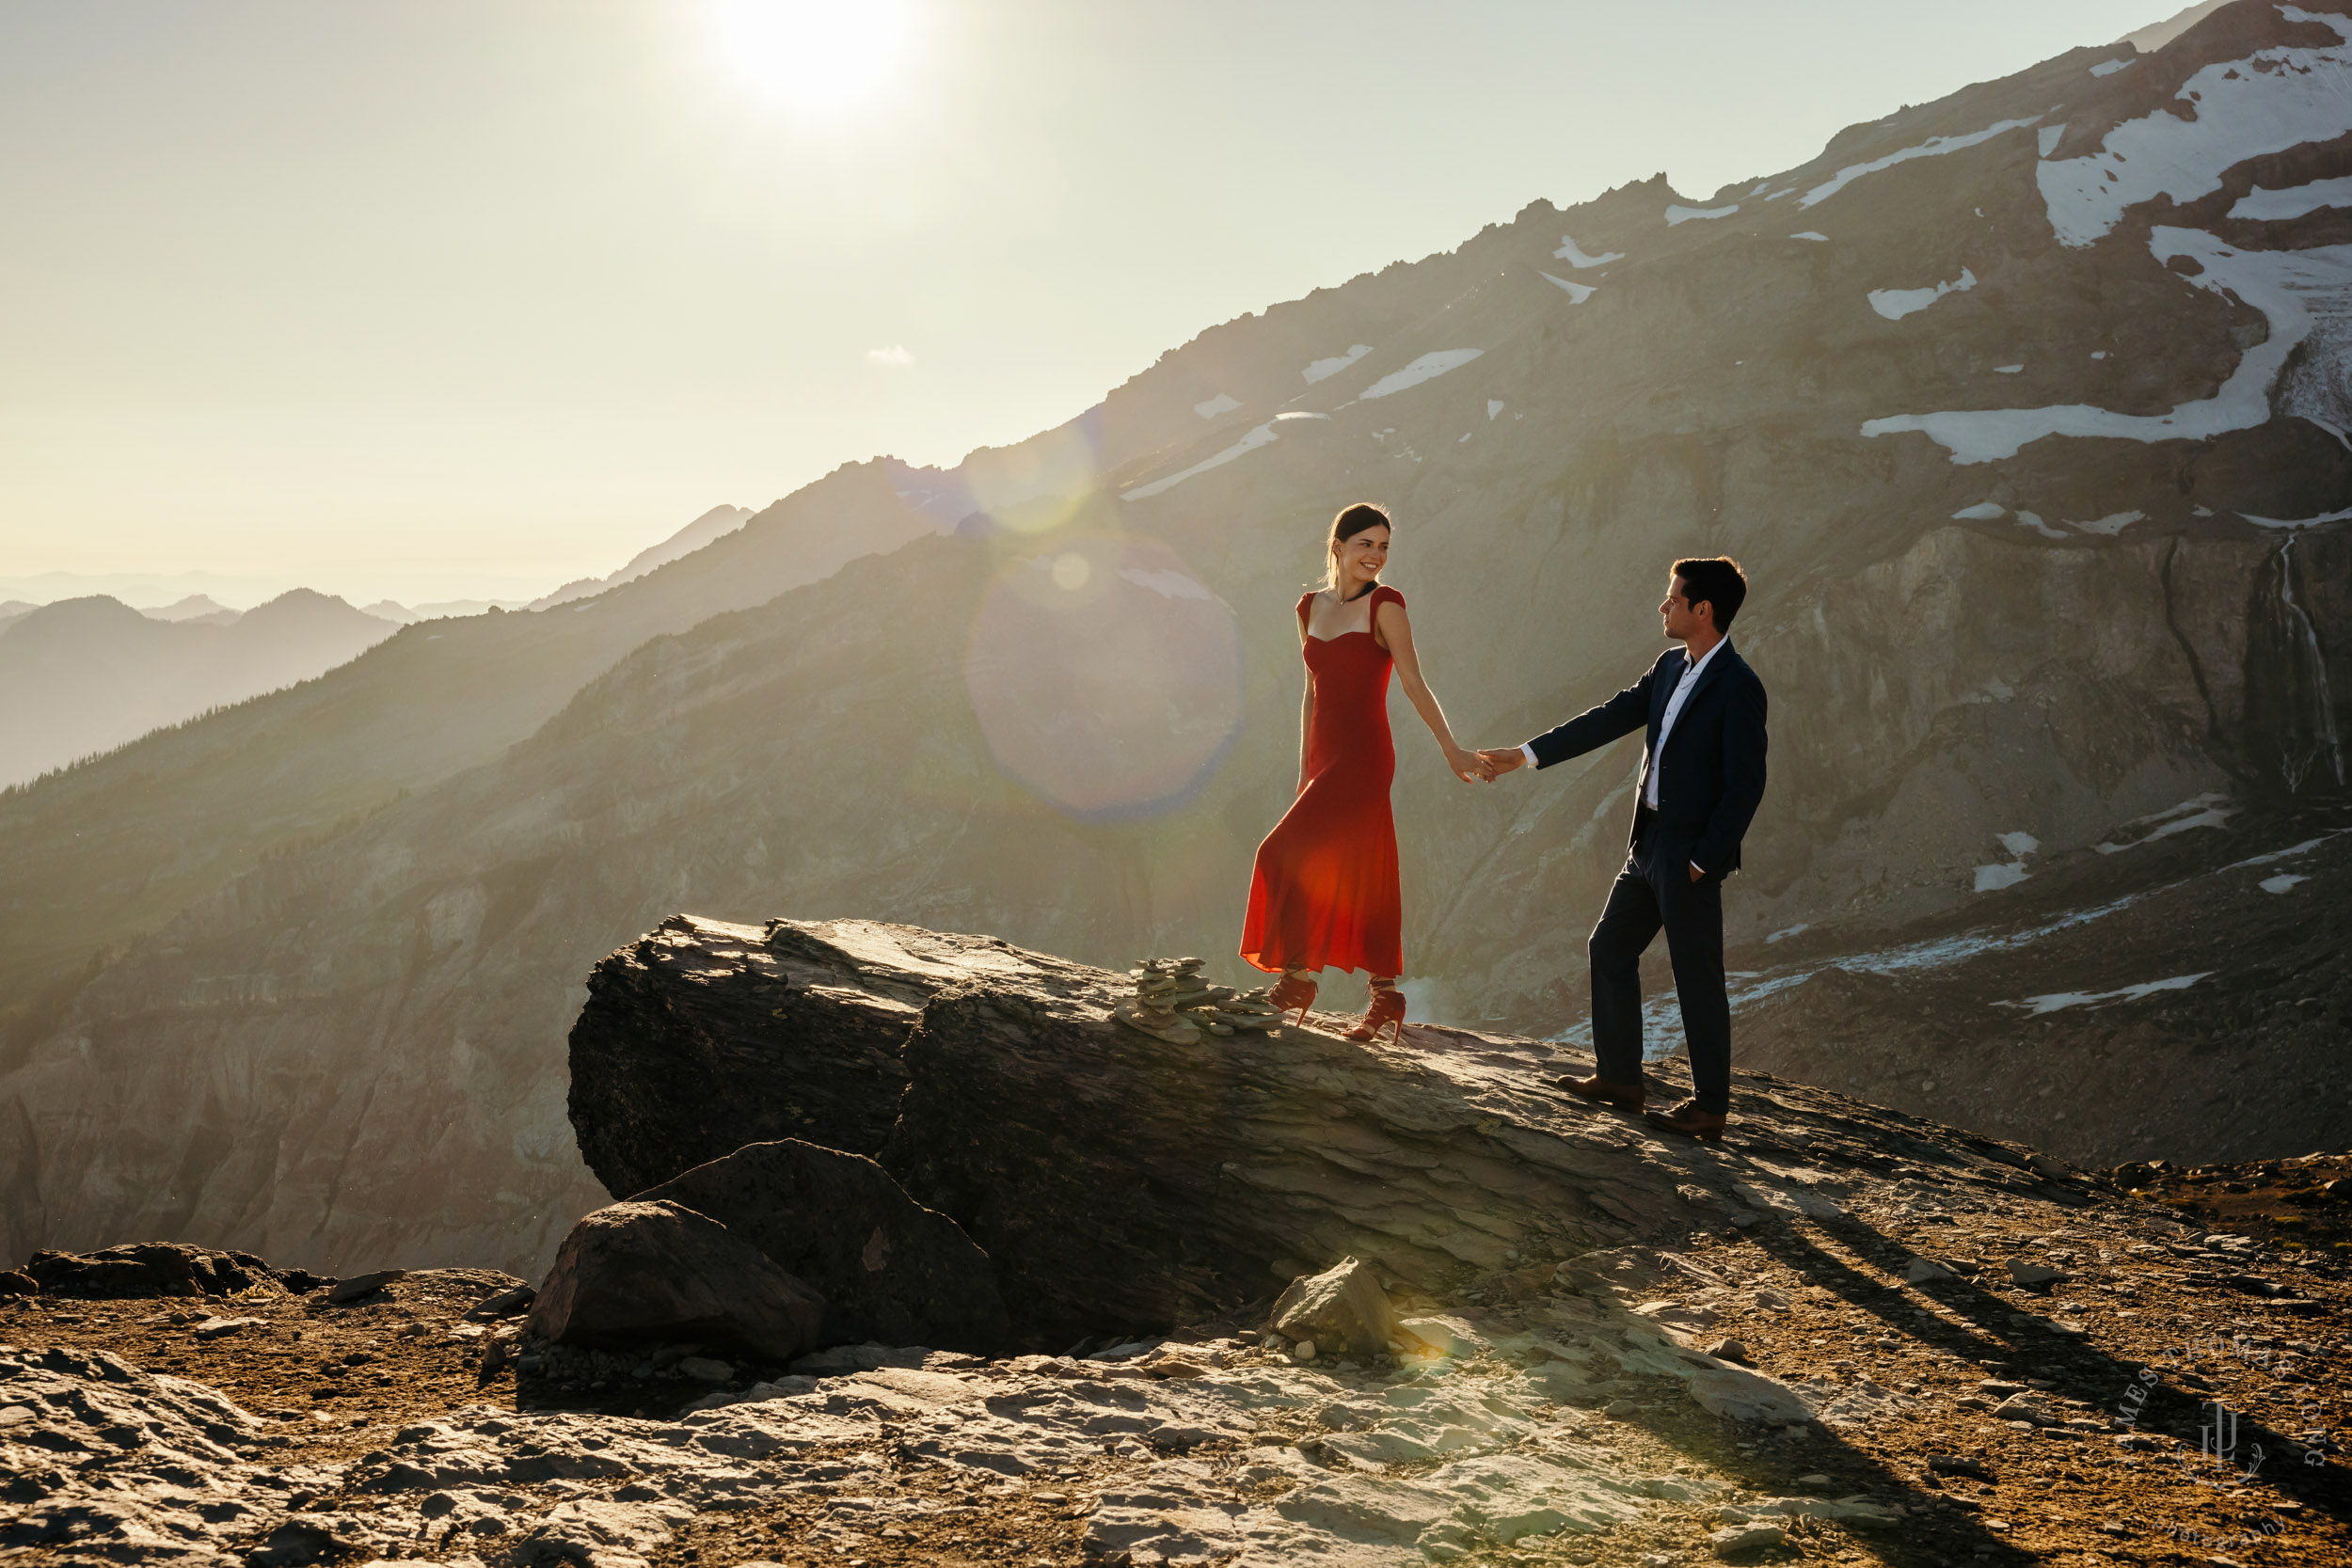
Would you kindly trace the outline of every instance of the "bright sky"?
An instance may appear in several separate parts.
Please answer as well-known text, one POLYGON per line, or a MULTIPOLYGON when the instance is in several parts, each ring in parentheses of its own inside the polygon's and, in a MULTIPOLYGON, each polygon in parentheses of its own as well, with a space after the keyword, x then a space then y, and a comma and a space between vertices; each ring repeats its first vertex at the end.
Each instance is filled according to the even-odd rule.
POLYGON ((355 598, 522 594, 603 572, 721 500, 757 508, 842 463, 885 451, 933 464, 1059 422, 1206 325, 1460 241, 1539 197, 1565 204, 1663 169, 1686 196, 1806 160, 1839 128, 2161 19, 2163 0, 1698 0, 1636 6, 1606 0, 0 0, 0 575, 205 570, 302 582, 355 598))

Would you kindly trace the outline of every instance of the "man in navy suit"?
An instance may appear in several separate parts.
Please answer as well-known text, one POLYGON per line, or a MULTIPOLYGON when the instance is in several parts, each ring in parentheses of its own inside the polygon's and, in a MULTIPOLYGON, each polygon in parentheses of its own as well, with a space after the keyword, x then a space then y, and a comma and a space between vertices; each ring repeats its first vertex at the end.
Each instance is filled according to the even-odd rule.
POLYGON ((1716 558, 1677 561, 1661 612, 1665 636, 1677 642, 1633 686, 1518 748, 1481 752, 1491 777, 1526 765, 1541 769, 1645 728, 1645 749, 1627 860, 1588 942, 1592 972, 1595 1075, 1557 1081, 1582 1099, 1642 1111, 1640 958, 1661 928, 1667 936, 1695 1093, 1665 1112, 1645 1113, 1651 1125, 1684 1135, 1720 1142, 1729 1108, 1730 1040, 1724 958, 1721 883, 1740 863, 1740 843, 1763 796, 1766 778, 1766 693, 1759 679, 1730 645, 1727 633, 1746 593, 1746 581, 1735 561, 1716 558))

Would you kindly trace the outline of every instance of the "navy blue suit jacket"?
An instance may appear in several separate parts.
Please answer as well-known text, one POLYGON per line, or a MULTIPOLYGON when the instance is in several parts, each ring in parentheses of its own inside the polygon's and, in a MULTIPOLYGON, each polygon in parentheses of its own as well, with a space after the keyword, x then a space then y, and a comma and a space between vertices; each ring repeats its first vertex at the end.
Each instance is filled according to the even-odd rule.
POLYGON ((1575 757, 1645 726, 1645 769, 1661 761, 1659 815, 1660 845, 1700 868, 1716 879, 1740 867, 1741 840, 1762 799, 1766 779, 1766 691, 1757 676, 1728 643, 1714 651, 1677 716, 1662 759, 1655 758, 1660 728, 1670 699, 1687 666, 1689 657, 1681 647, 1669 648, 1636 684, 1527 743, 1540 768, 1575 757))

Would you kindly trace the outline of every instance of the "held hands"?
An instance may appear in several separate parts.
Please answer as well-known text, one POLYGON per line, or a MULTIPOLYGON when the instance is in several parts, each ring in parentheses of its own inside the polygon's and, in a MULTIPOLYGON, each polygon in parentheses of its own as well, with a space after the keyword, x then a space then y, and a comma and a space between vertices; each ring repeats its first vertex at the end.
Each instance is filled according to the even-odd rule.
POLYGON ((1464 782, 1489 783, 1494 776, 1487 765, 1486 753, 1471 752, 1456 746, 1449 746, 1445 751, 1447 765, 1464 782))
POLYGON ((1524 765, 1524 754, 1518 747, 1483 750, 1476 753, 1484 767, 1486 779, 1490 780, 1518 768, 1524 765))

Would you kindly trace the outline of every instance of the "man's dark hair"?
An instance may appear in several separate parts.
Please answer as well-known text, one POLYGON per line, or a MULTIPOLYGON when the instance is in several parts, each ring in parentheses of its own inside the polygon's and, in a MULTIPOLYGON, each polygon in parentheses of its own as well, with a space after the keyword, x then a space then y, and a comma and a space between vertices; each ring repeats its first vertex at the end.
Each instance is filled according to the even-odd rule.
POLYGON ((1704 601, 1713 605, 1713 624, 1718 633, 1727 633, 1747 592, 1747 582, 1737 562, 1727 557, 1678 560, 1673 564, 1672 573, 1683 580, 1685 596, 1693 607, 1704 601))

